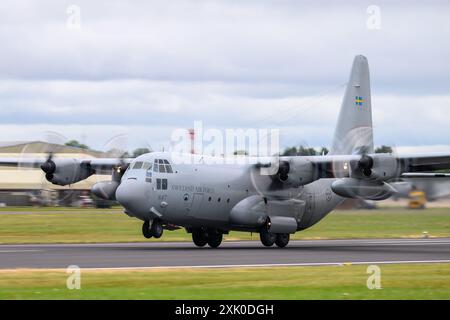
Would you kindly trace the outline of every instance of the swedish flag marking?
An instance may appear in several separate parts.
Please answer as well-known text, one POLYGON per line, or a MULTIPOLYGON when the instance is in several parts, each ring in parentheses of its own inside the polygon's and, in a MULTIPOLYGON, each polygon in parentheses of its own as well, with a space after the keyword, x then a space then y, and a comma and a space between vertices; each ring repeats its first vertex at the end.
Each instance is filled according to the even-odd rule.
POLYGON ((355 96, 355 105, 358 106, 362 106, 365 101, 361 96, 355 96))

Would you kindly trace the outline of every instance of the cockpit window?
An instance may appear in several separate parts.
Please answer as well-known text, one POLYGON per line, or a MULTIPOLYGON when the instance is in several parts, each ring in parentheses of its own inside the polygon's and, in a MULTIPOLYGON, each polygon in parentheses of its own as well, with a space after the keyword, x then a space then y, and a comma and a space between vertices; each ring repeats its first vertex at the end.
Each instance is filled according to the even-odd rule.
POLYGON ((169 173, 173 173, 172 167, 171 166, 168 160, 164 159, 155 159, 154 161, 153 170, 154 172, 169 173))
POLYGON ((151 169, 152 165, 152 164, 148 162, 144 162, 143 166, 141 167, 146 170, 147 170, 151 169))
POLYGON ((137 161, 136 163, 135 161, 135 165, 134 163, 133 169, 141 169, 143 164, 143 162, 141 161, 137 161))

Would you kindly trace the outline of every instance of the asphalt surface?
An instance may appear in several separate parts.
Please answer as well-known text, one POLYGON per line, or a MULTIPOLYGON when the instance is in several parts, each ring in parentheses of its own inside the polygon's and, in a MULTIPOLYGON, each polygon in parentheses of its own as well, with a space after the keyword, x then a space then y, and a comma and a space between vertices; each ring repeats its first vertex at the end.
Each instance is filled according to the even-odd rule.
POLYGON ((219 249, 203 248, 198 248, 189 242, 112 243, 108 244, 63 244, 41 245, 0 245, 0 269, 25 268, 65 268, 71 265, 76 265, 82 268, 144 268, 167 267, 207 267, 297 265, 307 265, 387 263, 446 262, 450 262, 450 237, 439 239, 420 239, 340 240, 323 240, 291 241, 287 248, 280 249, 276 247, 266 248, 256 241, 246 241, 224 242, 219 249))

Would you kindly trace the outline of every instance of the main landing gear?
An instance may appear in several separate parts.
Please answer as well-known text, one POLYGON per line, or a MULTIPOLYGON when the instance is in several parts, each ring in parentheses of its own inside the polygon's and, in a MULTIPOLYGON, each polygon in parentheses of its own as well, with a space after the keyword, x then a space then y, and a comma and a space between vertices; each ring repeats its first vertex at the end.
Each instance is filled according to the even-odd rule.
POLYGON ((154 220, 152 221, 146 221, 143 223, 142 230, 143 235, 146 239, 154 237, 155 238, 159 238, 162 236, 163 232, 163 227, 160 221, 154 220))
POLYGON ((215 248, 219 247, 223 239, 223 234, 217 231, 212 231, 200 229, 196 229, 192 231, 192 239, 195 245, 199 247, 204 247, 207 243, 211 248, 215 248))
POLYGON ((286 246, 289 242, 290 238, 290 234, 288 233, 272 233, 268 231, 267 227, 263 227, 260 231, 260 239, 263 245, 267 247, 272 247, 275 243, 278 247, 282 248, 286 246))

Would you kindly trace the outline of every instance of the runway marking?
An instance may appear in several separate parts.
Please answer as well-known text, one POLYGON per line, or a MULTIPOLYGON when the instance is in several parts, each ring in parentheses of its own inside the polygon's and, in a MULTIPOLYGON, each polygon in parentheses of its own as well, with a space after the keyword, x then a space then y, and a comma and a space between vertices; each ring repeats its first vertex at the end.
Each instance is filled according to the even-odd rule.
MULTIPOLYGON (((312 267, 317 266, 338 266, 367 265, 379 265, 402 264, 415 264, 438 263, 450 263, 450 260, 407 260, 403 261, 366 261, 344 262, 332 262, 310 263, 291 263, 269 264, 243 264, 235 265, 237 264, 229 265, 207 265, 163 266, 141 267, 81 267, 81 270, 92 271, 115 271, 138 270, 162 270, 167 269, 171 270, 178 269, 221 269, 244 268, 257 268, 280 267, 299 267, 308 266, 312 267)), ((34 270, 38 271, 53 270, 67 270, 64 268, 18 268, 16 269, 0 269, 0 272, 7 271, 34 270)))
POLYGON ((26 249, 24 250, 0 250, 0 254, 3 253, 15 253, 32 252, 42 252, 45 250, 30 250, 32 249, 28 250, 26 249))
MULTIPOLYGON (((384 245, 397 246, 420 245, 441 244, 443 245, 450 244, 450 239, 446 238, 437 238, 433 239, 351 239, 335 239, 313 240, 291 240, 291 245, 333 246, 351 246, 384 245)), ((31 248, 59 248, 82 247, 151 247, 174 246, 179 245, 185 247, 190 247, 195 248, 195 246, 189 241, 180 242, 180 241, 172 242, 147 242, 125 243, 82 243, 52 244, 8 244, 0 245, 0 248, 22 248, 26 247, 31 248)), ((259 240, 244 240, 242 241, 226 241, 222 244, 226 246, 250 245, 259 244, 259 240)))

